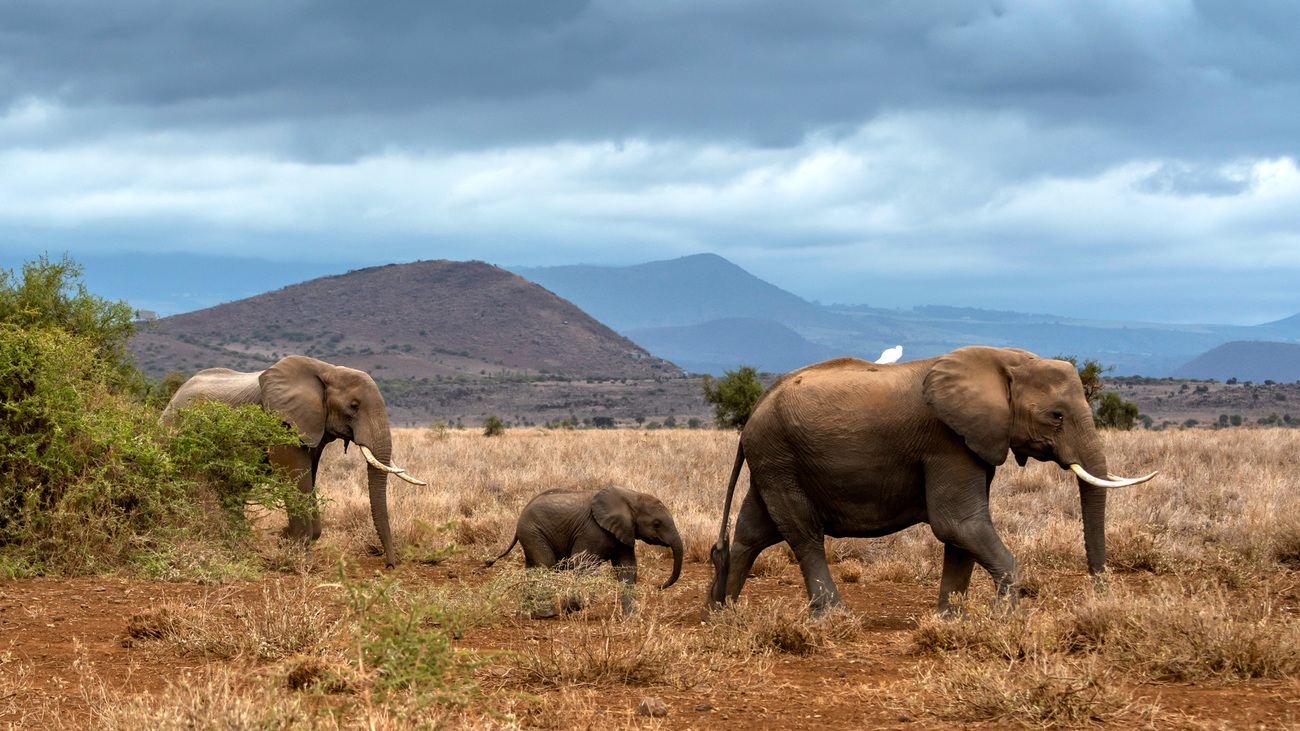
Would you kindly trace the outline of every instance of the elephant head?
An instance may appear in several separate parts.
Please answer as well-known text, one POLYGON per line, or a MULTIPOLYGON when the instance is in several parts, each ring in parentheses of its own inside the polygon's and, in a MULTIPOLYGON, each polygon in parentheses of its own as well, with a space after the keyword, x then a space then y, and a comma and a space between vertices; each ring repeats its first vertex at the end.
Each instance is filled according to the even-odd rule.
POLYGON ((975 346, 958 349, 937 359, 924 380, 924 400, 938 418, 966 441, 967 446, 984 462, 996 466, 1005 462, 1009 450, 1022 467, 1029 458, 1054 462, 1078 476, 1088 566, 1091 573, 1098 574, 1105 569, 1105 521, 1106 489, 1145 482, 1158 473, 1131 480, 1110 478, 1103 449, 1077 370, 1066 361, 1043 359, 1024 350, 975 346))
POLYGON ((637 539, 651 544, 671 547, 674 563, 671 576, 660 588, 665 589, 673 585, 680 576, 683 557, 683 544, 671 515, 665 505, 655 497, 613 486, 600 490, 591 501, 591 514, 597 524, 610 533, 621 543, 632 547, 637 539))
POLYGON ((259 381, 263 406, 279 413, 296 428, 307 447, 312 450, 336 439, 354 443, 360 448, 368 463, 368 488, 372 517, 389 565, 396 565, 387 508, 386 477, 391 472, 414 484, 425 484, 404 474, 403 470, 391 466, 392 443, 384 399, 372 378, 360 370, 332 365, 306 356, 288 356, 260 374, 259 381))

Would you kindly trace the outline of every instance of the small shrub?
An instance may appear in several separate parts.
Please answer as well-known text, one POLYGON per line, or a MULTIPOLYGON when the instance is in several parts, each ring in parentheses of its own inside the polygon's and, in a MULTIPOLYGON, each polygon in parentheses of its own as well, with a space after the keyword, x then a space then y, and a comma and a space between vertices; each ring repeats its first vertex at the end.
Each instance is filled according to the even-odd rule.
POLYGON ((757 377, 756 369, 749 366, 740 366, 736 371, 725 371, 724 377, 715 379, 708 374, 703 375, 702 392, 705 402, 713 405, 717 425, 722 428, 742 429, 763 392, 763 387, 757 377))
POLYGON ((505 432, 505 426, 501 419, 495 415, 491 415, 486 418, 483 423, 483 435, 489 437, 502 436, 505 432))
POLYGON ((1094 415, 1094 421, 1098 427, 1123 430, 1131 430, 1139 413, 1139 407, 1133 403, 1125 401, 1117 392, 1107 391, 1100 396, 1100 402, 1094 415))

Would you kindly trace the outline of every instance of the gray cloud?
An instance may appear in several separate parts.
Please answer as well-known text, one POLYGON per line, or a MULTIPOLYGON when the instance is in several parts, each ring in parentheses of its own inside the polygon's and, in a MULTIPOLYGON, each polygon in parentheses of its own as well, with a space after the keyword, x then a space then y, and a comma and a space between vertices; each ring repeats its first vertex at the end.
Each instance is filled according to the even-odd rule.
POLYGON ((359 243, 393 261, 444 255, 510 264, 625 263, 714 250, 805 296, 831 301, 968 304, 1077 314, 1101 307, 1130 312, 1144 303, 1164 317, 1190 319, 1225 310, 1236 320, 1300 311, 1300 295, 1283 295, 1279 282, 1300 273, 1298 135, 1292 110, 1300 106, 1300 6, 1287 2, 920 2, 536 2, 530 0, 435 3, 70 1, 38 4, 0 0, 0 240, 25 249, 193 251, 354 262, 359 243), (1201 287, 1234 276, 1241 286, 1201 287))

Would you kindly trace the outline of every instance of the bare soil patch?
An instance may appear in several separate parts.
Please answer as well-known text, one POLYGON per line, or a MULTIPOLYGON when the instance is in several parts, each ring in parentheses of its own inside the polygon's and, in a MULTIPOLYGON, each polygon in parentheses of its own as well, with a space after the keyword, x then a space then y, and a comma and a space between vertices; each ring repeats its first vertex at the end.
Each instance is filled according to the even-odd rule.
MULTIPOLYGON (((854 639, 819 647, 804 655, 777 653, 761 674, 708 680, 687 687, 578 684, 554 688, 520 687, 517 668, 508 662, 491 663, 477 672, 483 704, 514 715, 524 728, 589 728, 632 727, 717 729, 756 728, 812 729, 857 727, 923 729, 951 728, 952 724, 917 714, 904 696, 928 659, 917 656, 911 636, 919 619, 932 611, 935 587, 922 584, 860 583, 842 584, 845 601, 860 620, 862 629, 854 639), (643 697, 658 697, 671 708, 668 716, 659 720, 635 715, 635 708, 643 697)), ((124 695, 163 694, 169 684, 204 675, 222 660, 181 655, 166 643, 128 636, 130 619, 165 605, 199 605, 219 613, 233 600, 260 601, 262 583, 296 580, 283 575, 219 586, 97 578, 12 580, 0 583, 0 632, 5 675, 0 722, 14 728, 97 728, 96 705, 101 690, 124 695)), ((1161 709, 1152 728, 1291 728, 1300 723, 1300 689, 1294 681, 1256 680, 1225 686, 1209 684, 1152 684, 1135 688, 1137 696, 1161 709)), ((486 652, 540 653, 560 623, 603 621, 613 607, 592 607, 579 616, 556 620, 521 620, 504 615, 496 626, 467 630, 454 646, 486 652)), ((657 613, 672 632, 700 632, 700 610, 709 575, 703 563, 687 565, 681 583, 666 592, 646 591, 642 612, 657 613)), ((488 575, 473 573, 480 559, 460 556, 437 566, 404 565, 397 570, 401 581, 416 586, 481 583, 488 575)), ((752 578, 744 594, 751 603, 801 598, 803 589, 796 567, 775 575, 752 578)), ((353 570, 361 577, 380 569, 378 559, 367 559, 353 570)), ((648 575, 666 574, 668 561, 649 561, 648 575)), ((252 663, 248 672, 264 671, 274 663, 252 663)))

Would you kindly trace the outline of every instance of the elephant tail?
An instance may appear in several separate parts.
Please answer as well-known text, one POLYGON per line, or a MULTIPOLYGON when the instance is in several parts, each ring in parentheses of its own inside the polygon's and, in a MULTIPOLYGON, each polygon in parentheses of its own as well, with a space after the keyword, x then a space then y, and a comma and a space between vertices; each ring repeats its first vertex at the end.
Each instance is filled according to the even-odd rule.
POLYGON ((736 484, 745 460, 743 444, 738 444, 735 461, 728 485, 718 540, 711 550, 710 558, 715 571, 715 575, 709 594, 714 606, 720 606, 724 603, 730 560, 729 531, 729 521, 736 484))
POLYGON ((490 567, 496 562, 508 555, 513 549, 518 542, 518 535, 516 534, 510 545, 504 552, 492 559, 485 561, 483 567, 486 568, 490 567))

